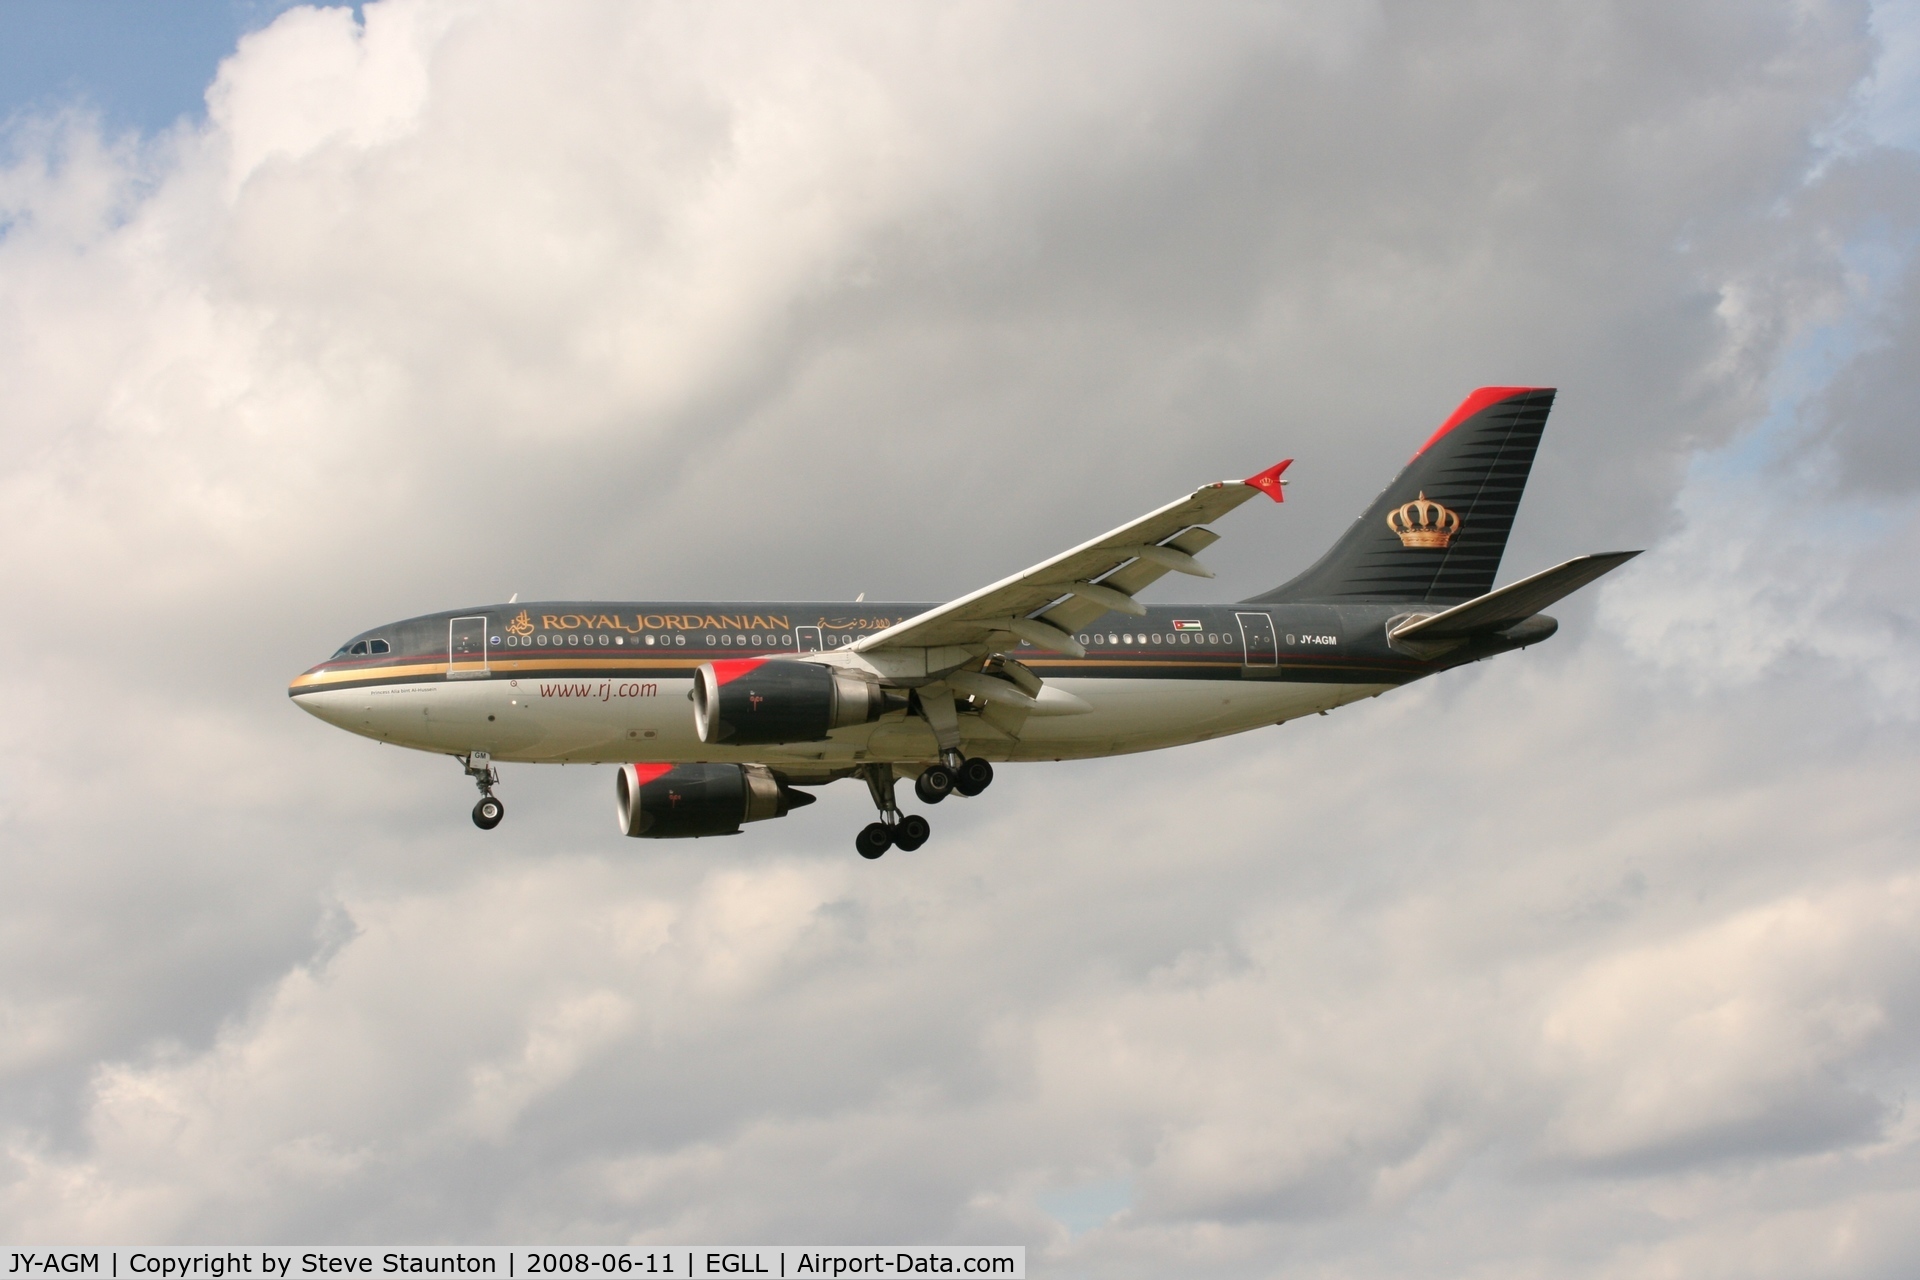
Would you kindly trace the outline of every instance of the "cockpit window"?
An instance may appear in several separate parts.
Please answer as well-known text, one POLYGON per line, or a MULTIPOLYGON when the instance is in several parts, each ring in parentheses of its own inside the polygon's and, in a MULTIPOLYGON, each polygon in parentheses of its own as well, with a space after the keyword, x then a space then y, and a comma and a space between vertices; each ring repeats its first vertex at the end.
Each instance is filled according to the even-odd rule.
POLYGON ((349 651, 349 655, 364 655, 367 651, 367 642, 361 641, 353 644, 349 651))
POLYGON ((368 642, 368 653, 373 654, 387 654, 390 650, 389 642, 384 639, 374 639, 368 642))

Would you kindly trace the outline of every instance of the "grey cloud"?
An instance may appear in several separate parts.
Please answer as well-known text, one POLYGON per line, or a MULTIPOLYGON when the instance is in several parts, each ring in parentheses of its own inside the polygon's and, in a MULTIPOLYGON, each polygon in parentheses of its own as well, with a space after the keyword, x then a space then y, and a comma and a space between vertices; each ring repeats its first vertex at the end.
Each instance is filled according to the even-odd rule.
POLYGON ((1889 301, 1890 322, 1877 348, 1849 365, 1825 391, 1815 409, 1820 441, 1830 448, 1838 464, 1838 479, 1850 489, 1880 496, 1908 496, 1920 482, 1920 374, 1915 373, 1916 304, 1920 302, 1920 277, 1909 267, 1889 301))

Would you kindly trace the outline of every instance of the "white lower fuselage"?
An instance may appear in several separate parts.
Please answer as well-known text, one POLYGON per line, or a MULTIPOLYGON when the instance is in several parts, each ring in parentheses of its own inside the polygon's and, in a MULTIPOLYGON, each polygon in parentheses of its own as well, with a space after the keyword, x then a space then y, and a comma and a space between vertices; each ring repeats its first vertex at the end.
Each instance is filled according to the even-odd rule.
MULTIPOLYGON (((696 733, 689 678, 520 678, 496 675, 478 680, 427 680, 370 687, 304 690, 297 698, 303 709, 341 728, 396 745, 449 755, 485 751, 498 761, 589 763, 710 761, 832 767, 871 762, 930 762, 939 752, 926 721, 898 711, 870 724, 837 729, 823 742, 745 747, 705 744, 696 733)), ((1049 680, 1047 686, 1075 696, 1090 709, 1076 714, 1029 716, 1012 737, 977 716, 961 717, 966 753, 1001 762, 1097 757, 1180 745, 1254 729, 1376 695, 1394 685, 1179 679, 1068 677, 1049 680)))

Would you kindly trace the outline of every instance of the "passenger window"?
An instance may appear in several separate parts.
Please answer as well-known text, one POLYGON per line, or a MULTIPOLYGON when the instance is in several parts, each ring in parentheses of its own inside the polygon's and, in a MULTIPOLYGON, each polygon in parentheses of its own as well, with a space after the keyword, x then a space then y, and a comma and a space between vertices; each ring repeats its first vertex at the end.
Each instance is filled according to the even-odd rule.
POLYGON ((389 642, 383 639, 375 639, 368 642, 368 653, 373 654, 386 654, 390 652, 389 642))
POLYGON ((367 652, 367 642, 363 641, 354 643, 349 651, 350 655, 365 655, 367 652))

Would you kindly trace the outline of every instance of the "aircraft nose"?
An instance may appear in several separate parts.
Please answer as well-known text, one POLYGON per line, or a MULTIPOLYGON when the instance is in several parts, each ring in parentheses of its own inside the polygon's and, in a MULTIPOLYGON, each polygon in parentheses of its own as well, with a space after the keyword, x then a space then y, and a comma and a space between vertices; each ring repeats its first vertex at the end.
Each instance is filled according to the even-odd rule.
POLYGON ((288 693, 294 704, 307 713, 333 726, 362 732, 364 716, 356 718, 354 713, 360 704, 351 693, 319 683, 315 679, 320 669, 316 668, 297 677, 289 684, 288 693))
POLYGON ((327 723, 336 727, 350 727, 347 723, 347 708, 341 705, 338 700, 320 696, 294 697, 295 704, 302 710, 327 723))
POLYGON ((302 709, 323 719, 329 718, 324 714, 323 705, 327 700, 317 695, 324 689, 323 676, 324 664, 319 664, 301 673, 290 681, 287 689, 288 695, 302 709))

